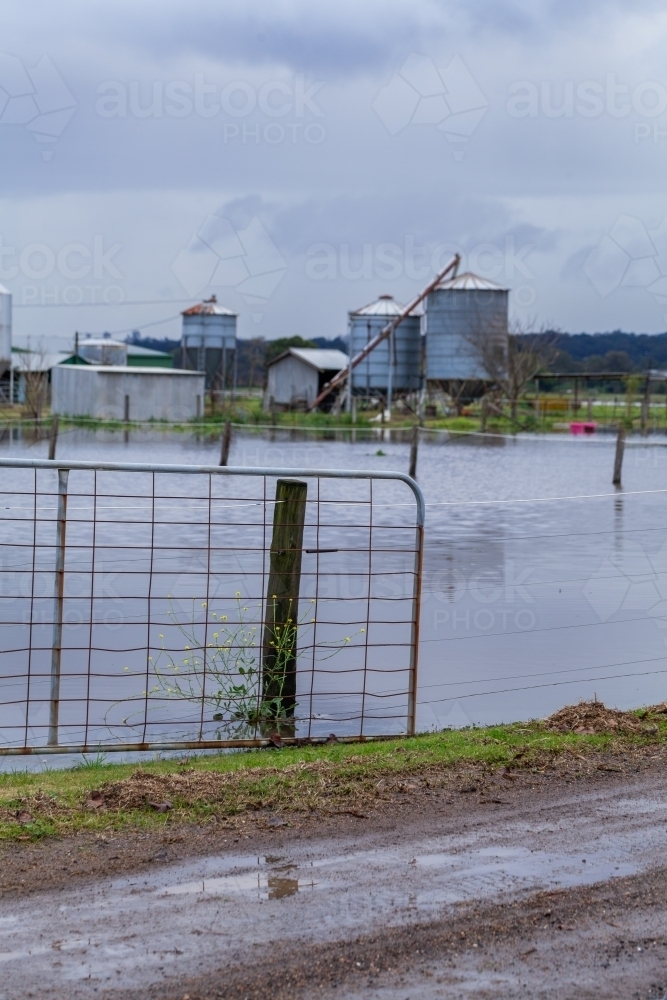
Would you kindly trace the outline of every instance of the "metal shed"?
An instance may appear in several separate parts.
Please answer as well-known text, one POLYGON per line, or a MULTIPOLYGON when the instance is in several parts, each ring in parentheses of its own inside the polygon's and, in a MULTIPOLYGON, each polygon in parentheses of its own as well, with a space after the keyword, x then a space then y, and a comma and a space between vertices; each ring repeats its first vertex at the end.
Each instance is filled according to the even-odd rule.
POLYGON ((443 383, 454 381, 489 381, 489 375, 484 365, 485 345, 493 344, 500 351, 506 351, 508 331, 508 290, 481 276, 468 272, 442 282, 427 296, 425 315, 426 349, 426 379, 443 383))
MULTIPOLYGON (((421 316, 416 310, 406 318, 387 339, 378 345, 352 372, 352 390, 354 394, 386 394, 390 385, 394 393, 414 391, 420 387, 421 365, 421 316), (390 355, 392 359, 392 371, 389 363, 390 355)), ((358 310, 349 313, 350 353, 353 358, 394 318, 405 308, 395 301, 391 295, 381 295, 377 300, 358 310)))
POLYGON ((236 359, 236 338, 237 314, 217 303, 216 295, 184 311, 182 315, 181 363, 185 369, 205 372, 207 390, 223 389, 235 383, 236 359))
POLYGON ((203 412, 205 377, 203 373, 176 369, 123 366, 66 365, 58 364, 53 367, 51 374, 52 412, 72 416, 87 416, 102 419, 113 419, 187 421, 201 416, 203 412))
MULTIPOLYGON (((349 356, 338 350, 299 348, 290 348, 267 363, 268 374, 264 402, 265 410, 271 409, 272 401, 277 407, 294 408, 311 404, 328 381, 349 363, 349 356)), ((332 404, 335 397, 331 396, 332 404)))

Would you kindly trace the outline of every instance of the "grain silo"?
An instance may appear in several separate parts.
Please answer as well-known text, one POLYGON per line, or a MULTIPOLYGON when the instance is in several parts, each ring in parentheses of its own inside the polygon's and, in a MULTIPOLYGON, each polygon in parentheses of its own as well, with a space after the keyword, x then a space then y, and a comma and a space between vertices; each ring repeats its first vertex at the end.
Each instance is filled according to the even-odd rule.
POLYGON ((4 286, 0 285, 0 376, 11 367, 12 349, 12 295, 4 286))
POLYGON ((508 322, 508 290, 483 277, 467 272, 442 282, 427 295, 425 315, 426 351, 426 380, 432 383, 439 383, 447 392, 452 384, 467 385, 466 395, 474 396, 482 394, 486 385, 494 380, 494 373, 503 368, 507 352, 508 322))
MULTIPOLYGON (((405 318, 388 337, 383 341, 361 362, 352 370, 352 389, 354 394, 370 396, 411 392, 419 389, 421 370, 421 316, 416 310, 405 318), (391 371, 389 362, 390 356, 392 360, 391 371)), ((349 313, 349 354, 353 358, 405 308, 395 301, 391 295, 381 295, 377 300, 358 310, 349 313)))
POLYGON ((214 294, 211 298, 188 309, 183 312, 181 349, 182 353, 181 365, 184 369, 204 372, 206 376, 206 390, 222 390, 235 383, 236 359, 236 334, 237 314, 219 305, 214 294))
POLYGON ((105 336, 101 338, 87 337, 78 340, 78 356, 84 359, 88 364, 99 365, 122 366, 127 364, 128 345, 124 342, 116 341, 109 336, 105 336))

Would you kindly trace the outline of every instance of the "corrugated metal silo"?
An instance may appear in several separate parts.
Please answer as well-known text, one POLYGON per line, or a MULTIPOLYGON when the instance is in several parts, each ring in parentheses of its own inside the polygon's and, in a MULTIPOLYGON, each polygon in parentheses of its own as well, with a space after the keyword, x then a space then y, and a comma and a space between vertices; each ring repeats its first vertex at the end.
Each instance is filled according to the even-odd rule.
POLYGON ((123 342, 115 341, 109 337, 101 338, 86 338, 78 341, 78 355, 90 364, 99 365, 122 366, 127 364, 127 357, 128 345, 123 342))
POLYGON ((235 368, 236 336, 237 314, 217 304, 216 296, 183 312, 181 350, 182 348, 182 368, 206 372, 206 389, 221 389, 230 384, 230 377, 235 368))
MULTIPOLYGON (((415 391, 420 385, 421 363, 421 317, 417 311, 405 318, 391 336, 378 345, 352 372, 352 387, 355 394, 367 394, 386 393, 390 384, 393 392, 415 391), (389 362, 390 352, 393 360, 393 371, 389 380, 389 362)), ((350 354, 353 358, 395 317, 399 315, 404 307, 394 301, 392 295, 381 295, 376 301, 358 310, 349 313, 350 354)))
POLYGON ((443 382, 456 381, 474 381, 487 382, 491 379, 483 361, 489 350, 506 353, 508 324, 508 290, 487 279, 468 272, 442 282, 427 296, 425 315, 426 347, 426 379, 443 382))
POLYGON ((0 285, 0 375, 10 367, 12 354, 12 295, 4 286, 0 285))

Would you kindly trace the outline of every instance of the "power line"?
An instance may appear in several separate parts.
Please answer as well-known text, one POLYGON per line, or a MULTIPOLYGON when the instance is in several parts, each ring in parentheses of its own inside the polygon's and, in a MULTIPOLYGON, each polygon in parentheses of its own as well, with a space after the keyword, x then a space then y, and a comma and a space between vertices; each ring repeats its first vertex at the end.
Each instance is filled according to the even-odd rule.
MULTIPOLYGON (((134 327, 119 330, 105 331, 103 332, 108 332, 114 335, 133 332, 135 330, 140 330, 164 324, 180 318, 180 313, 163 319, 140 324, 134 324, 134 327)), ((85 344, 85 340, 81 343, 85 344)))
POLYGON ((126 300, 110 302, 50 303, 13 303, 13 309, 22 308, 70 308, 107 307, 175 304, 192 303, 193 299, 191 297, 186 299, 134 300, 126 300))

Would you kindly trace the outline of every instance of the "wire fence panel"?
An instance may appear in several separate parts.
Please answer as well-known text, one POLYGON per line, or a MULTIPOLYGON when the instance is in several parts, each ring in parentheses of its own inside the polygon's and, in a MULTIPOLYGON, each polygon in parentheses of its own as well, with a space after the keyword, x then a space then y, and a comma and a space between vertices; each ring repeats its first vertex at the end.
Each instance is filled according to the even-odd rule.
POLYGON ((415 482, 399 474, 7 460, 0 461, 0 628, 0 754, 253 745, 267 740, 350 739, 414 732, 424 501, 415 482), (299 525, 278 521, 277 481, 288 479, 306 484, 299 525), (278 595, 267 592, 269 580, 288 580, 296 595, 285 614, 278 595), (302 530, 300 545, 283 540, 302 530))

